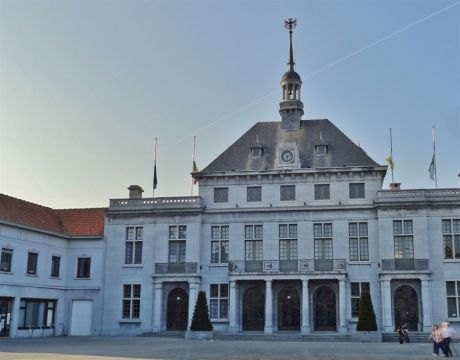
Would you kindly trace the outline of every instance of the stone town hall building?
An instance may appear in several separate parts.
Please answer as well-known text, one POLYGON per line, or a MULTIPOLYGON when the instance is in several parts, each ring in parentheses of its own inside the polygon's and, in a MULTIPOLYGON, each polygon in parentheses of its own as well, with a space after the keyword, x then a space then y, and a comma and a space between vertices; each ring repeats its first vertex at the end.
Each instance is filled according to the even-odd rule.
POLYGON ((192 175, 199 183, 199 197, 142 198, 142 188, 130 186, 128 198, 110 200, 109 208, 56 210, 0 194, 0 335, 12 337, 58 335, 120 335, 188 329, 199 289, 206 291, 212 322, 216 331, 245 333, 259 331, 267 333, 289 331, 303 334, 328 332, 351 335, 356 329, 360 292, 370 291, 380 332, 393 332, 396 324, 407 321, 410 330, 429 331, 433 323, 448 319, 458 328, 460 321, 460 189, 428 189, 402 190, 394 183, 392 190, 381 190, 387 167, 378 164, 328 120, 302 120, 301 77, 295 72, 291 28, 288 70, 281 78, 282 97, 279 110, 281 121, 257 123, 203 170, 192 175))

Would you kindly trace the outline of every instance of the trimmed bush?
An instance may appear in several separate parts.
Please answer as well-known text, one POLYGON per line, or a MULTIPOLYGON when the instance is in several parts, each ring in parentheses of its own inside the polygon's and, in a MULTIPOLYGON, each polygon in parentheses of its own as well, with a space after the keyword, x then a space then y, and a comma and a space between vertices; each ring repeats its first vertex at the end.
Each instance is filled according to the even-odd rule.
POLYGON ((205 291, 200 291, 198 294, 197 300, 192 319, 192 323, 190 329, 192 331, 212 331, 213 329, 212 323, 210 322, 209 313, 206 297, 205 291))
POLYGON ((377 326, 375 313, 373 307, 372 301, 369 292, 362 292, 359 303, 359 318, 356 329, 358 331, 377 331, 377 326))

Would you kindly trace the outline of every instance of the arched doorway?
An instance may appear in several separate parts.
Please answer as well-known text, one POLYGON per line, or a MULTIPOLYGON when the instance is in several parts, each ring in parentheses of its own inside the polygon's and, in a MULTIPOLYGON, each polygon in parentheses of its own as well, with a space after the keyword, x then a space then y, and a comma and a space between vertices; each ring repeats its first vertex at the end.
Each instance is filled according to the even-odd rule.
POLYGON ((180 288, 175 288, 169 293, 167 301, 167 330, 178 331, 178 330, 182 331, 187 329, 188 315, 188 295, 184 289, 180 288))
POLYGON ((406 322, 408 330, 418 331, 418 299, 416 291, 412 287, 407 285, 404 285, 399 287, 395 290, 394 297, 395 327, 406 322))
POLYGON ((314 331, 336 331, 336 297, 334 291, 330 287, 326 286, 320 286, 314 293, 313 299, 314 307, 314 331))
POLYGON ((277 306, 278 314, 278 330, 283 331, 293 331, 300 330, 300 298, 298 293, 296 289, 292 287, 284 287, 278 294, 277 300, 278 308, 277 306))
POLYGON ((264 329, 265 319, 265 297, 262 289, 257 287, 251 287, 244 292, 243 299, 243 331, 255 331, 264 329))

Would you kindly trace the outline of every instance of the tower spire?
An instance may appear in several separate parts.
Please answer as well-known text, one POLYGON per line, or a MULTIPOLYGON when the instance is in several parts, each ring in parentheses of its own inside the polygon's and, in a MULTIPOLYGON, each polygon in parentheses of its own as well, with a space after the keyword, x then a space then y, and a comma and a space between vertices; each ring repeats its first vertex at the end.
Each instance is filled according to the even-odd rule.
POLYGON ((280 83, 282 90, 282 99, 280 103, 279 112, 282 119, 281 125, 283 129, 290 130, 298 130, 300 127, 300 121, 303 114, 303 104, 300 98, 300 91, 302 82, 300 76, 295 72, 294 67, 295 63, 294 60, 292 38, 293 29, 296 27, 297 23, 296 19, 290 18, 284 21, 284 27, 289 30, 289 47, 288 70, 283 76, 280 83))
POLYGON ((294 65, 295 65, 293 53, 292 37, 292 33, 293 33, 292 29, 296 27, 296 19, 289 18, 288 20, 285 20, 285 28, 290 30, 289 31, 290 42, 289 51, 289 61, 288 59, 289 70, 294 70, 294 65))

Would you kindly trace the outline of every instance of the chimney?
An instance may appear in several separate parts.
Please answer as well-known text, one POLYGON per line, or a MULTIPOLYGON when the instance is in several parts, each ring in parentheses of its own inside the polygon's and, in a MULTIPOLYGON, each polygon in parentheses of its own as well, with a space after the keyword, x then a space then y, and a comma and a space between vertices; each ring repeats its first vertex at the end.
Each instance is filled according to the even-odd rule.
POLYGON ((138 185, 131 185, 128 187, 129 193, 129 198, 132 199, 138 199, 142 198, 143 188, 138 185))
POLYGON ((390 190, 396 191, 397 190, 401 190, 401 183, 390 183, 389 186, 390 190))

